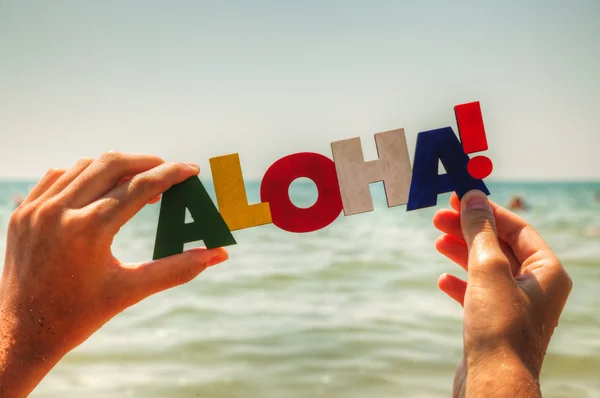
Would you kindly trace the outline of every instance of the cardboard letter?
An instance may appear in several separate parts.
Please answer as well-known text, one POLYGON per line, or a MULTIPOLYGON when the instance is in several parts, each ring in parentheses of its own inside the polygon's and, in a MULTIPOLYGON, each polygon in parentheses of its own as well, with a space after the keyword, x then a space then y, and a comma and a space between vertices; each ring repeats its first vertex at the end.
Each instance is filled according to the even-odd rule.
POLYGON ((407 211, 433 206, 437 205, 437 195, 455 190, 460 198, 471 189, 479 189, 489 196, 489 191, 482 180, 471 177, 466 169, 469 158, 464 152, 462 146, 451 127, 447 127, 439 129, 418 133, 413 166, 413 172, 407 211), (441 161, 448 174, 438 175, 439 160, 441 161))
POLYGON ((221 215, 231 231, 267 224, 272 222, 271 215, 268 203, 260 203, 249 205, 248 202, 238 153, 213 158, 209 159, 212 173, 217 202, 221 215))
POLYGON ((261 185, 261 201, 269 203, 273 222, 277 226, 285 231, 300 233, 313 231, 323 228, 331 223, 338 217, 342 210, 342 204, 334 162, 330 159, 322 155, 314 153, 296 153, 280 159, 273 164, 264 175, 261 185), (289 187, 294 180, 301 177, 305 177, 313 180, 318 190, 318 199, 310 208, 298 208, 291 201, 289 197, 289 187))
POLYGON ((389 131, 375 134, 375 138, 379 159, 365 162, 362 149, 360 138, 354 138, 331 143, 332 150, 343 204, 344 213, 346 216, 374 210, 369 184, 375 182, 383 181, 385 190, 388 207, 399 206, 407 203, 410 189, 412 173, 404 129, 389 131))
POLYGON ((157 229, 153 259, 158 259, 183 252, 184 243, 202 240, 207 248, 213 248, 237 244, 223 219, 217 210, 197 175, 193 176, 183 182, 172 187, 163 193, 157 229), (186 224, 185 219, 186 207, 195 221, 186 224))

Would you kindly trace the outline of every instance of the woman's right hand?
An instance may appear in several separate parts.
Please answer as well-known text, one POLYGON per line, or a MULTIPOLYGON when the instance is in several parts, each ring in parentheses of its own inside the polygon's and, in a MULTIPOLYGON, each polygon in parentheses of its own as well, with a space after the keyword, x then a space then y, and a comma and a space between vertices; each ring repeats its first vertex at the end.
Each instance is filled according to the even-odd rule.
POLYGON ((468 272, 468 283, 450 274, 443 274, 439 280, 439 288, 464 307, 464 356, 456 371, 453 396, 475 396, 540 397, 539 376, 546 350, 572 287, 572 281, 557 257, 531 225, 519 216, 492 202, 480 191, 469 191, 460 202, 454 193, 449 201, 454 210, 447 209, 438 211, 433 218, 434 226, 444 233, 436 242, 437 249, 468 272))

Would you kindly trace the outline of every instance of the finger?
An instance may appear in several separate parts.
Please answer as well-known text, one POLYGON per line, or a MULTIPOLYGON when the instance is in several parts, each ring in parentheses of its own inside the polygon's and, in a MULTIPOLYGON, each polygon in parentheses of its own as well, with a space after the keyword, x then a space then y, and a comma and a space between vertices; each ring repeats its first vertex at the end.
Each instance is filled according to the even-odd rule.
POLYGON ((180 183, 189 178, 199 173, 199 166, 185 163, 164 163, 152 169, 137 175, 130 180, 116 187, 99 200, 88 206, 88 210, 96 214, 101 218, 109 221, 107 223, 117 230, 139 211, 147 202, 159 195, 174 185, 180 183))
POLYGON ((22 204, 25 205, 31 203, 49 189, 66 171, 65 169, 60 169, 55 168, 48 170, 45 174, 40 180, 33 188, 23 201, 22 204))
MULTIPOLYGON (((444 209, 437 212, 434 216, 433 221, 436 228, 459 241, 464 242, 464 238, 462 233, 460 217, 459 213, 453 210, 444 209)), ((462 249, 456 245, 453 240, 448 243, 453 243, 452 247, 448 248, 445 241, 435 243, 442 245, 438 247, 436 246, 441 253, 466 269, 466 265, 462 263, 464 254, 468 252, 466 244, 463 245, 462 249), (449 253, 447 250, 453 250, 449 253), (458 250, 464 250, 459 253, 458 250)), ((522 264, 516 257, 509 244, 502 239, 502 230, 497 233, 500 237, 499 243, 502 251, 509 261, 512 275, 516 275, 520 270, 522 264)))
POLYGON ((39 201, 44 202, 57 195, 60 193, 70 184, 88 167, 93 163, 93 159, 89 158, 82 158, 71 168, 65 172, 42 194, 36 199, 39 201))
MULTIPOLYGON (((546 253, 551 253, 551 250, 543 239, 539 234, 528 222, 518 215, 495 203, 490 200, 490 205, 494 213, 499 238, 507 243, 514 255, 518 263, 522 263, 528 258, 540 250, 546 253)), ((456 219, 460 210, 460 201, 455 193, 450 197, 450 204, 457 212, 455 215, 451 210, 447 210, 434 217, 434 225, 439 229, 446 233, 459 237, 463 234, 457 235, 457 226, 456 219)))
POLYGON ((148 204, 154 204, 158 202, 159 200, 160 202, 161 197, 160 195, 158 196, 154 198, 153 198, 146 203, 148 204))
POLYGON ((436 212, 433 217, 433 223, 436 228, 442 232, 453 236, 459 239, 464 241, 461 225, 460 217, 460 213, 457 211, 449 209, 441 209, 436 212))
POLYGON ((461 207, 460 200, 455 192, 451 194, 451 196, 449 201, 452 208, 457 211, 460 211, 461 207))
MULTIPOLYGON (((160 201, 161 196, 159 195, 147 202, 147 204, 154 204, 160 201)), ((117 184, 119 185, 123 183, 131 180, 132 178, 133 177, 129 176, 121 179, 121 181, 117 184)))
POLYGON ((153 155, 130 153, 107 152, 95 161, 83 172, 72 183, 68 190, 65 190, 65 199, 71 208, 81 208, 91 203, 104 195, 116 186, 125 176, 133 176, 151 169, 163 163, 162 159, 153 155))
POLYGON ((467 246, 465 242, 454 237, 450 235, 441 235, 436 241, 436 248, 439 252, 453 261, 464 269, 468 271, 468 250, 467 246))
POLYGON ((496 216, 498 230, 502 232, 501 237, 509 245, 518 261, 522 263, 536 253, 541 252, 554 256, 554 254, 540 235, 527 221, 514 213, 494 203, 490 203, 496 216))
MULTIPOLYGON (((572 288, 572 281, 558 258, 535 229, 522 217, 493 202, 489 202, 494 213, 498 234, 500 238, 501 246, 504 253, 512 253, 512 257, 507 255, 514 275, 523 276, 522 280, 527 280, 530 273, 534 275, 539 286, 548 293, 548 297, 554 297, 565 302, 572 288)), ((446 213, 437 220, 440 227, 452 217, 446 213)), ((454 193, 450 199, 452 207, 456 209, 460 202, 454 193)), ((443 229, 454 228, 444 224, 443 229)))
POLYGON ((218 264, 228 259, 228 253, 224 248, 206 249, 199 248, 197 249, 191 249, 179 254, 141 264, 126 267, 123 279, 123 291, 127 292, 128 296, 132 301, 128 304, 131 305, 151 295, 188 282, 192 280, 208 267, 218 264))
MULTIPOLYGON (((572 280, 558 258, 535 229, 522 218, 510 211, 496 204, 492 204, 495 212, 501 222, 497 225, 502 229, 504 238, 514 253, 516 258, 522 265, 517 275, 527 284, 527 279, 533 275, 539 288, 551 299, 564 304, 572 288, 572 280)), ((558 314, 563 310, 561 305, 558 314)))
POLYGON ((478 190, 472 190, 465 194, 461 203, 461 224, 464 238, 469 250, 468 269, 469 279, 483 284, 494 283, 500 279, 510 280, 514 282, 510 268, 510 263, 502 251, 499 242, 494 215, 486 195, 478 190))
POLYGON ((445 293, 460 304, 462 306, 464 306, 464 300, 467 287, 467 283, 464 281, 452 275, 444 273, 440 277, 438 281, 438 287, 445 293))

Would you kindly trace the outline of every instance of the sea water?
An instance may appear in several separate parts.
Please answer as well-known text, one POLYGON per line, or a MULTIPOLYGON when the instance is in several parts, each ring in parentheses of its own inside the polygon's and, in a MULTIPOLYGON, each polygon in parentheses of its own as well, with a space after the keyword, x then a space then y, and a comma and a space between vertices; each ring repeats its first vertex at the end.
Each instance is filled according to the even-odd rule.
MULTIPOLYGON (((436 209, 448 206, 448 195, 440 195, 437 207, 408 212, 405 206, 387 208, 382 186, 372 185, 375 211, 339 218, 326 228, 312 233, 293 234, 269 225, 233 232, 238 244, 229 248, 230 260, 209 269, 188 284, 160 293, 121 313, 59 363, 33 393, 31 397, 150 397, 289 398, 318 396, 347 398, 382 397, 450 397, 454 370, 462 354, 462 308, 436 288, 439 275, 447 271, 464 278, 466 272, 435 251, 434 242, 439 234, 430 221, 436 209)), ((550 346, 541 375, 544 397, 600 397, 600 240, 600 202, 595 200, 600 183, 489 183, 491 198, 504 205, 514 194, 521 194, 532 208, 523 214, 540 232, 560 258, 573 279, 574 287, 550 346)), ((123 261, 139 262, 151 259, 160 204, 148 205, 119 232, 112 250, 123 261)), ((0 247, 4 252, 8 219, 14 207, 11 195, 26 194, 33 182, 0 182, 0 247)), ((316 191, 312 183, 294 183, 290 191, 295 203, 306 207, 316 199, 316 191)), ((247 182, 250 202, 259 201, 259 182, 247 182)), ((213 195, 211 182, 204 182, 213 195)))

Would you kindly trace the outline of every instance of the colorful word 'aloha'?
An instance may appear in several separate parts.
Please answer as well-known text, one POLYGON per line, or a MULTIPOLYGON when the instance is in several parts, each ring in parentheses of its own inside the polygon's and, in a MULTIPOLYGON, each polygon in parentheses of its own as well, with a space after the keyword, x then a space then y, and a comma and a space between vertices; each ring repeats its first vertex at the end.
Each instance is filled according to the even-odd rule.
POLYGON ((473 188, 490 194, 482 179, 491 173, 493 165, 490 159, 484 156, 469 158, 468 153, 484 151, 488 149, 479 101, 455 106, 455 112, 461 142, 450 127, 418 133, 413 166, 411 167, 404 128, 375 134, 378 160, 364 161, 360 138, 352 138, 331 143, 333 160, 321 154, 305 152, 285 156, 271 165, 262 179, 260 189, 261 203, 249 205, 238 154, 231 154, 210 159, 218 211, 197 175, 166 191, 162 198, 153 258, 157 259, 182 252, 185 243, 202 240, 208 249, 236 244, 231 231, 272 223, 284 230, 297 233, 311 232, 325 227, 333 222, 342 212, 347 216, 374 210, 369 184, 383 181, 388 208, 406 204, 408 211, 436 205, 439 194, 455 191, 460 197, 473 188), (289 187, 294 180, 302 177, 312 179, 318 190, 318 198, 310 208, 297 208, 289 198, 289 187), (440 160, 447 174, 437 174, 440 160), (186 224, 186 207, 194 221, 186 224))

